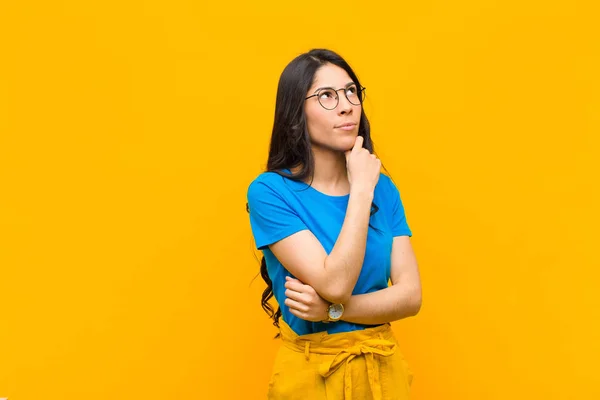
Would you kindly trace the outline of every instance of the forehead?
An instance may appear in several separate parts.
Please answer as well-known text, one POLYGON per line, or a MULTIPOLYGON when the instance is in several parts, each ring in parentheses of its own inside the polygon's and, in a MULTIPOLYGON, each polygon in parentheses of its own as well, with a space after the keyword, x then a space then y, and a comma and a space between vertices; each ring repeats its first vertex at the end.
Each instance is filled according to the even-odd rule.
POLYGON ((325 64, 318 69, 315 74, 312 86, 311 85, 310 91, 320 87, 327 87, 340 88, 353 81, 345 70, 335 65, 331 64, 325 64))

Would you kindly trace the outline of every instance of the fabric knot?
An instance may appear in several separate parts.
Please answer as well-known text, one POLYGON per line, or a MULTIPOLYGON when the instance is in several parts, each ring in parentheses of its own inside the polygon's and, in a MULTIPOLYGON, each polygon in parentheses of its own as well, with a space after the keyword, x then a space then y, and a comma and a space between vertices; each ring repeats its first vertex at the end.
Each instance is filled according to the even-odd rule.
POLYGON ((331 375, 345 363, 344 380, 344 391, 346 400, 351 400, 352 396, 352 388, 350 363, 354 358, 365 355, 366 359, 367 372, 370 386, 375 400, 381 399, 381 388, 379 378, 378 364, 374 360, 375 355, 387 357, 395 353, 397 344, 394 342, 382 339, 368 339, 350 348, 344 349, 337 353, 331 361, 322 364, 319 368, 319 373, 326 378, 331 375))

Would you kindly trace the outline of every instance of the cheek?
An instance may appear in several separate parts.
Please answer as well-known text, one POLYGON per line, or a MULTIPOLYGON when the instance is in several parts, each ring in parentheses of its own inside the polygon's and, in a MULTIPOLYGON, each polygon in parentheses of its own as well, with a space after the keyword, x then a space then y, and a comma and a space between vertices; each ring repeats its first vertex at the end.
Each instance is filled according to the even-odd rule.
POLYGON ((331 133, 332 122, 329 120, 330 118, 328 115, 320 110, 311 110, 311 112, 306 112, 307 124, 310 136, 314 139, 323 138, 331 133))

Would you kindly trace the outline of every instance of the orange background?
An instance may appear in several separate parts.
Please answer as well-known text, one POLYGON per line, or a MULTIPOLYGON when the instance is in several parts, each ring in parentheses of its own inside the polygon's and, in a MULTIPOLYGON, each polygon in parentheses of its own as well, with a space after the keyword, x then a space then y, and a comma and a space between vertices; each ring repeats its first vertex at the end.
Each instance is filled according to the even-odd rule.
POLYGON ((278 75, 293 57, 314 47, 330 47, 349 60, 367 89, 366 111, 370 117, 376 149, 402 192, 422 276, 424 305, 418 317, 393 323, 403 352, 415 373, 413 399, 600 399, 600 293, 598 157, 600 149, 600 14, 592 1, 440 1, 391 3, 318 1, 245 3, 180 1, 110 1, 4 2, 0 10, 0 394, 12 400, 181 399, 263 399, 278 341, 271 340, 275 332, 258 303, 264 285, 258 273, 245 203, 247 184, 265 167, 278 75))

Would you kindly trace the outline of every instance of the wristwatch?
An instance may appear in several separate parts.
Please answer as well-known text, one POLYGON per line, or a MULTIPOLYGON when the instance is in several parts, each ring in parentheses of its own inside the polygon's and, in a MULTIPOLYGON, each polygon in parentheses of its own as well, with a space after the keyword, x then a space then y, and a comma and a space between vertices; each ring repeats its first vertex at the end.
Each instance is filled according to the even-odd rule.
POLYGON ((342 316, 344 311, 344 307, 343 304, 337 303, 333 303, 328 306, 327 311, 328 319, 327 319, 322 322, 335 322, 340 320, 342 316))

